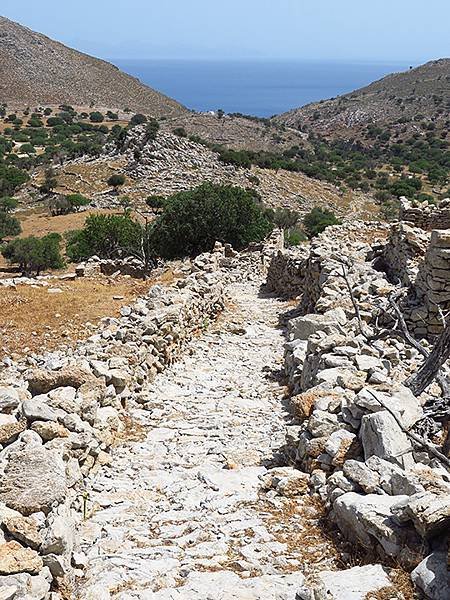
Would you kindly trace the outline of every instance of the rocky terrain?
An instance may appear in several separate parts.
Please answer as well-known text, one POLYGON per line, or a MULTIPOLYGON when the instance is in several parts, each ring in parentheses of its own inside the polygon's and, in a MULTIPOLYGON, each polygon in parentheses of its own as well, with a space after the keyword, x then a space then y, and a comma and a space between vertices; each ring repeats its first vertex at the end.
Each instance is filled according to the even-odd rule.
POLYGON ((0 17, 0 101, 12 106, 73 104, 75 106, 92 106, 117 110, 129 109, 135 112, 142 112, 157 116, 172 116, 181 114, 187 110, 175 101, 150 88, 134 78, 122 72, 115 66, 67 47, 4 17, 0 17))
POLYGON ((347 138, 358 136, 367 125, 374 124, 381 126, 392 125, 400 120, 399 128, 408 121, 412 130, 414 122, 422 119, 445 122, 447 118, 450 98, 450 58, 430 62, 405 72, 392 74, 361 89, 338 97, 292 110, 274 118, 275 123, 304 130, 308 129, 331 139, 347 138))
MULTIPOLYGON (((84 158, 69 162, 57 170, 59 189, 65 193, 77 191, 91 195, 94 207, 107 208, 118 204, 118 196, 111 193, 111 189, 106 182, 111 173, 123 173, 128 177, 119 194, 129 196, 135 206, 145 207, 145 199, 150 195, 161 195, 168 196, 179 191, 190 189, 206 181, 218 183, 229 183, 258 191, 265 205, 272 207, 287 207, 304 214, 317 205, 326 205, 340 215, 357 215, 363 218, 373 215, 376 210, 372 199, 361 193, 349 191, 343 194, 334 186, 299 173, 289 172, 281 169, 277 171, 255 167, 248 169, 226 164, 220 160, 218 154, 202 144, 161 130, 154 141, 146 138, 145 127, 138 126, 129 131, 124 146, 118 150, 113 144, 106 150, 106 154, 98 159, 84 158)), ((43 175, 38 173, 31 182, 32 189, 38 185, 43 175)))
POLYGON ((418 251, 420 239, 445 261, 448 241, 443 232, 428 233, 407 222, 394 226, 357 222, 329 228, 311 243, 285 252, 279 231, 263 244, 240 254, 217 243, 214 252, 180 264, 173 283, 153 286, 146 296, 121 309, 121 317, 105 319, 93 335, 73 349, 3 361, 0 373, 1 392, 0 513, 3 540, 0 546, 0 589, 8 598, 159 599, 209 599, 212 581, 223 599, 307 600, 387 598, 445 600, 449 595, 447 563, 450 504, 448 417, 439 382, 448 375, 446 365, 434 383, 417 389, 414 376, 431 350, 436 333, 415 331, 416 288, 450 276, 448 265, 421 279, 427 255, 418 251), (392 306, 401 306, 407 328, 416 333, 416 342, 403 335, 392 306), (400 288, 392 273, 409 275, 409 289, 400 288), (402 304, 391 304, 402 290, 402 304))

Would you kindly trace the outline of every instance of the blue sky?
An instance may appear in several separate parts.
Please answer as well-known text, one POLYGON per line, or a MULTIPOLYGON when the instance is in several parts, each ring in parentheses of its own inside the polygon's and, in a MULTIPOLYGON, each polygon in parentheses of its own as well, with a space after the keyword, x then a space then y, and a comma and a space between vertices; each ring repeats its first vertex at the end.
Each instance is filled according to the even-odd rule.
POLYGON ((224 0, 218 3, 211 0, 80 0, 73 2, 54 0, 25 1, 21 0, 1 0, 0 13, 76 48, 103 58, 161 58, 246 59, 250 58, 384 61, 409 61, 416 63, 450 55, 450 0, 224 0))

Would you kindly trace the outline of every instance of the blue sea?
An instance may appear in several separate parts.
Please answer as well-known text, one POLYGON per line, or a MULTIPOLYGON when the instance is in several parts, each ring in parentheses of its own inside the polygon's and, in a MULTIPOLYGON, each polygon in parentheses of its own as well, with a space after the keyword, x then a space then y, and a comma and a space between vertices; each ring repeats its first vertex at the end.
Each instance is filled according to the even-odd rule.
POLYGON ((390 73, 409 69, 409 64, 317 62, 243 61, 155 60, 134 60, 116 59, 112 60, 118 67, 139 79, 144 83, 177 100, 189 108, 198 111, 216 110, 220 108, 227 112, 238 112, 263 117, 268 117, 303 105, 349 92, 366 85, 390 73))

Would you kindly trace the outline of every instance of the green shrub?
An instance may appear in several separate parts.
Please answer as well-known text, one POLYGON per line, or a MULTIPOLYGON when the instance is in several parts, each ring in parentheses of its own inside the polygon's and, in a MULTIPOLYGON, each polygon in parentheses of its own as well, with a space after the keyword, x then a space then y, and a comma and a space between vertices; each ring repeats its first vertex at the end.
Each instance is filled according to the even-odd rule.
POLYGON ((19 220, 11 215, 7 212, 0 212, 0 242, 7 237, 12 237, 21 234, 21 226, 19 220))
POLYGON ((8 243, 2 250, 2 254, 7 261, 13 264, 17 264, 24 273, 29 274, 35 273, 38 276, 43 269, 58 269, 63 268, 64 264, 60 251, 60 247, 61 235, 52 233, 40 238, 32 236, 25 238, 18 238, 8 243))
POLYGON ((147 122, 147 118, 145 115, 138 113, 139 114, 135 114, 130 120, 130 125, 133 127, 147 122))
POLYGON ((24 171, 16 167, 12 166, 8 166, 0 163, 0 196, 13 194, 19 187, 29 180, 28 174, 24 171))
POLYGON ((333 225, 340 224, 340 221, 332 211, 321 207, 315 207, 303 217, 303 226, 309 238, 313 237, 324 231, 328 226, 333 225))
POLYGON ((285 244, 287 247, 296 246, 303 242, 307 241, 308 238, 302 230, 297 228, 286 230, 285 235, 285 244))
POLYGON ((112 187, 113 187, 115 193, 117 193, 118 188, 123 185, 124 185, 125 181, 126 180, 124 175, 122 174, 114 174, 108 179, 107 183, 112 187))
POLYGON ((184 127, 178 127, 174 129, 173 128, 173 133, 179 137, 185 138, 187 137, 187 133, 184 127))
POLYGON ((93 111, 95 112, 90 113, 89 118, 92 123, 101 123, 104 121, 104 117, 103 114, 97 111, 93 111))
POLYGON ((152 195, 147 197, 146 202, 147 206, 152 209, 155 210, 161 209, 163 208, 166 201, 165 197, 161 195, 152 195))
POLYGON ((134 255, 138 251, 141 237, 141 228, 139 224, 133 221, 129 213, 122 215, 107 215, 99 214, 87 216, 83 230, 72 232, 67 236, 67 246, 66 251, 69 258, 73 261, 85 260, 91 256, 96 255, 102 258, 111 258, 123 255, 124 256, 134 255))
POLYGON ((194 256, 202 252, 212 250, 215 241, 230 243, 238 250, 251 243, 262 239, 271 231, 272 226, 254 192, 229 185, 218 185, 210 183, 205 183, 192 190, 178 193, 165 200, 163 213, 154 221, 151 234, 152 243, 156 253, 163 258, 173 258, 187 256, 194 256))
POLYGON ((4 212, 9 213, 16 209, 18 205, 18 201, 14 198, 7 196, 5 196, 0 198, 0 212, 4 212))

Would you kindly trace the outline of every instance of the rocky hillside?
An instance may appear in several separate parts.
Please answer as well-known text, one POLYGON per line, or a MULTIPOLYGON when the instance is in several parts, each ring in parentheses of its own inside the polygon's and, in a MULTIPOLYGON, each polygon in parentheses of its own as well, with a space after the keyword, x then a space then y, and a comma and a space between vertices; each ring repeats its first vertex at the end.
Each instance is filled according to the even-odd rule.
MULTIPOLYGON (((112 144, 109 153, 95 160, 84 158, 68 162, 57 171, 58 187, 56 191, 63 193, 79 192, 88 195, 98 207, 108 208, 117 203, 118 195, 112 195, 107 180, 114 173, 126 174, 126 182, 120 191, 120 195, 126 195, 135 206, 140 206, 149 195, 161 195, 168 196, 179 191, 190 189, 206 181, 218 183, 229 183, 243 187, 251 187, 257 190, 267 206, 292 208, 303 214, 316 205, 329 206, 339 215, 368 215, 373 208, 373 201, 362 194, 351 192, 342 193, 333 185, 308 177, 304 174, 281 170, 261 169, 257 167, 242 168, 222 162, 218 154, 202 144, 160 130, 155 140, 147 140, 144 126, 138 126, 129 131, 124 147, 119 150, 112 144)), ((42 182, 43 173, 39 172, 33 178, 29 192, 42 182)))
POLYGON ((138 80, 122 72, 114 65, 74 50, 39 33, 34 32, 27 28, 4 17, 0 17, 0 101, 12 105, 40 104, 55 105, 66 103, 78 106, 91 106, 118 109, 128 108, 135 112, 141 112, 157 116, 174 116, 187 110, 180 104, 143 84, 138 80))
POLYGON ((423 119, 438 121, 448 118, 450 95, 450 59, 443 59, 429 62, 417 68, 404 72, 392 74, 363 88, 342 96, 318 103, 313 103, 278 116, 274 119, 275 123, 298 129, 309 130, 334 138, 347 137, 370 124, 390 124, 397 122, 419 121, 423 119))

